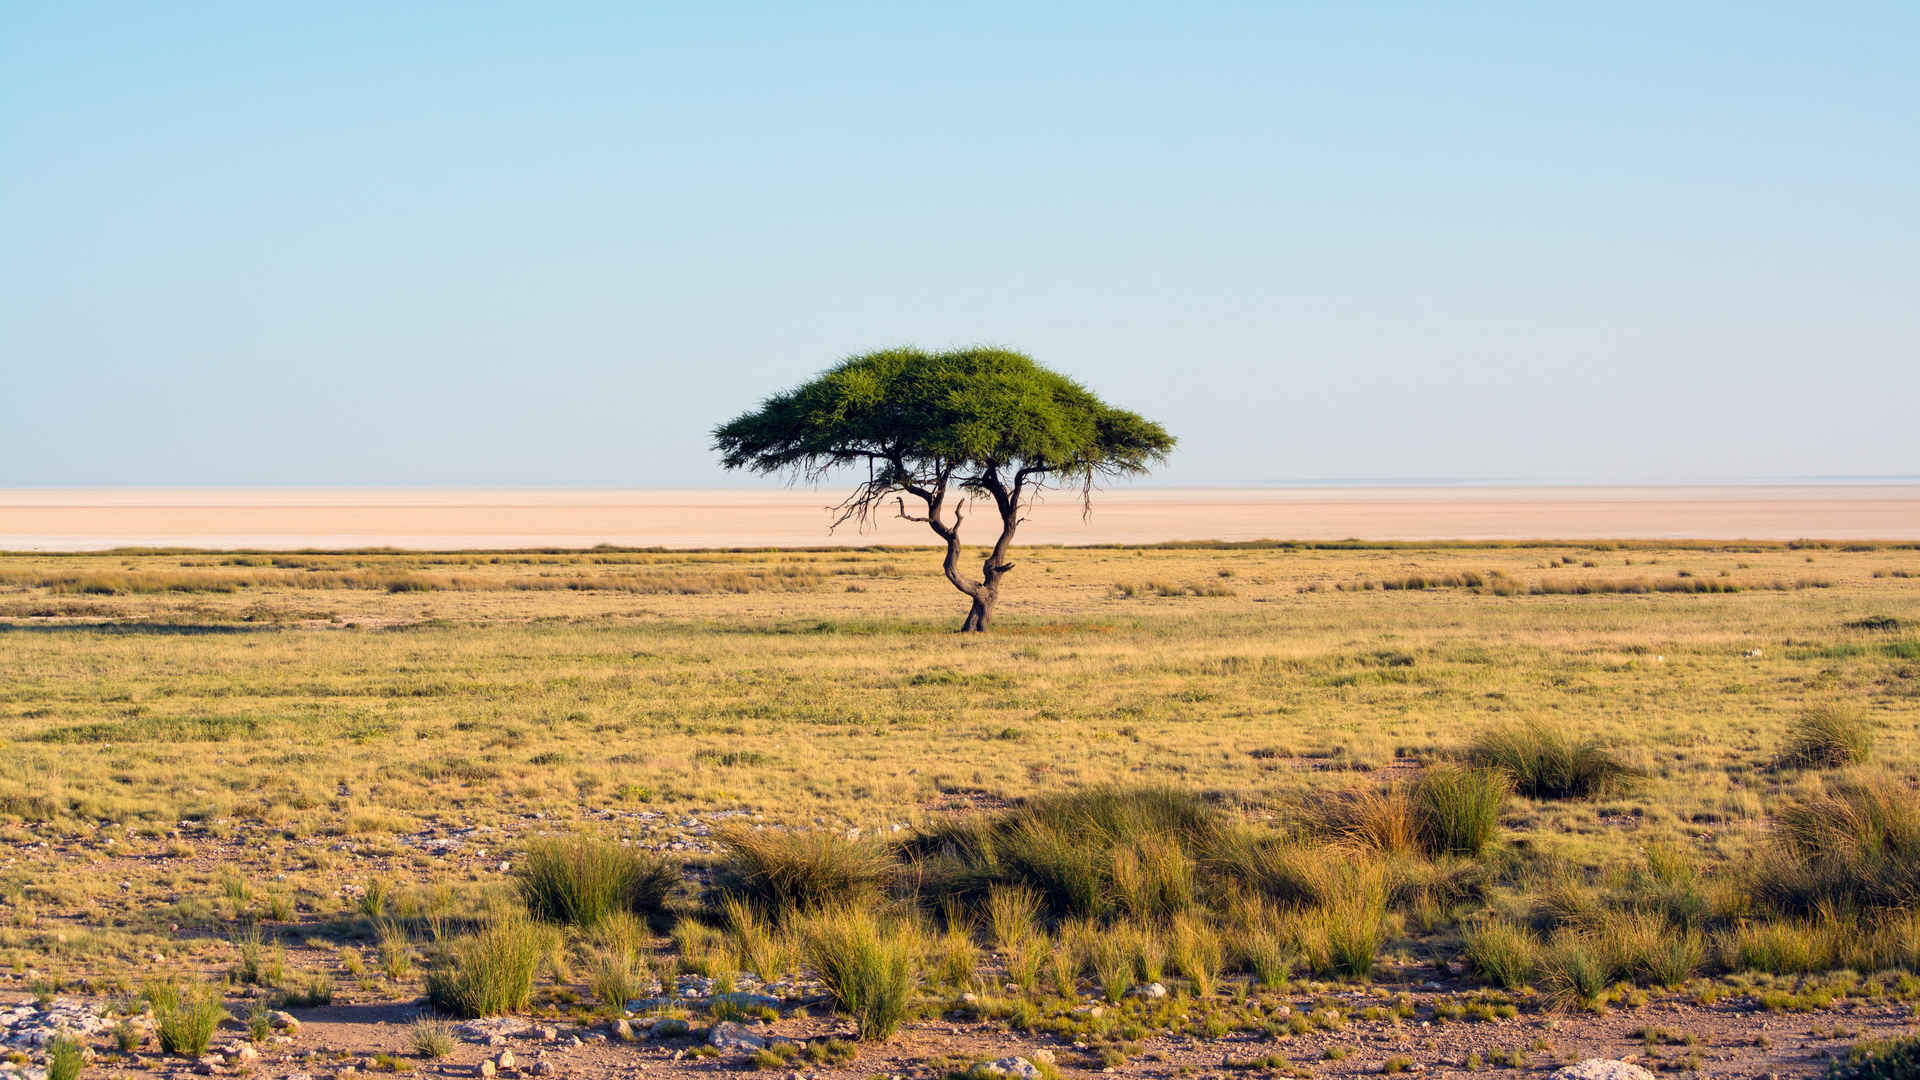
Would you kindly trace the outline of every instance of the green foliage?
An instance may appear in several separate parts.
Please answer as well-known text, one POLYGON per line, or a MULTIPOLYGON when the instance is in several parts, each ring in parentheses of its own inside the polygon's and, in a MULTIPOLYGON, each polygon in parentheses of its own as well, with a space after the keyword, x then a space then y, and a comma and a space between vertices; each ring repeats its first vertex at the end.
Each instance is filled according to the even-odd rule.
POLYGON ((1478 856, 1498 834, 1500 816, 1511 788, 1505 774, 1489 769, 1469 769, 1440 765, 1426 768, 1413 785, 1414 818, 1422 847, 1431 854, 1478 856))
POLYGON ((1855 711, 1838 706, 1823 706, 1801 713, 1790 726, 1787 741, 1777 759, 1779 766, 1787 768, 1837 768, 1865 761, 1871 752, 1871 731, 1855 711))
POLYGON ((833 906, 806 916, 800 931, 807 957, 838 1009, 855 1020, 862 1041, 882 1041, 890 1037, 909 1015, 918 980, 917 966, 922 944, 909 923, 885 923, 869 909, 833 906))
POLYGON ((554 943, 552 931, 513 911, 496 911, 476 932, 448 943, 426 977, 427 1000, 439 1011, 458 1017, 477 1017, 504 1014, 524 1010, 531 999, 532 983, 554 943))
POLYGON ((1465 959, 1474 972, 1503 989, 1517 989, 1527 984, 1536 970, 1538 945, 1531 934, 1523 927, 1507 920, 1495 918, 1485 918, 1469 922, 1463 929, 1463 950, 1465 959))
POLYGON ((531 914, 548 922, 586 927, 595 926, 616 913, 658 914, 678 878, 666 862, 610 840, 582 835, 569 838, 536 840, 519 861, 515 873, 521 896, 531 914))
POLYGON ((217 1026, 229 1016, 217 988, 207 984, 191 984, 184 986, 170 981, 151 985, 144 993, 153 1013, 155 1029, 162 1048, 167 1053, 190 1057, 204 1055, 217 1026))
POLYGON ((1168 788, 1101 788, 1034 799, 1001 814, 944 825, 916 834, 901 850, 922 869, 922 888, 934 896, 973 901, 997 886, 1019 886, 1031 891, 1043 912, 1057 918, 1168 915, 1195 904, 1203 859, 1223 829, 1218 812, 1195 794, 1168 788))
POLYGON ((1878 1040, 1854 1045, 1846 1056, 1832 1063, 1824 1074, 1825 1080, 1920 1080, 1920 1036, 1909 1036, 1904 1038, 1878 1040))
POLYGON ((86 1062, 86 1051, 82 1044, 71 1036, 60 1033, 46 1042, 46 1080, 77 1080, 86 1062))
POLYGON ((850 358, 802 386, 768 399, 761 407, 714 429, 714 444, 726 468, 771 473, 798 470, 813 473, 841 464, 867 464, 874 455, 883 471, 894 454, 909 471, 937 462, 964 469, 1041 468, 1065 478, 1137 474, 1165 456, 1175 442, 1159 425, 1104 403, 1074 381, 1043 368, 1022 354, 1000 349, 971 349, 932 354, 911 348, 893 348, 850 358))
POLYGON ((1579 739, 1567 731, 1536 722, 1504 725, 1485 732, 1467 748, 1466 757, 1470 764, 1505 772, 1518 793, 1532 798, 1547 799, 1588 798, 1619 790, 1635 775, 1634 771, 1595 741, 1579 739))

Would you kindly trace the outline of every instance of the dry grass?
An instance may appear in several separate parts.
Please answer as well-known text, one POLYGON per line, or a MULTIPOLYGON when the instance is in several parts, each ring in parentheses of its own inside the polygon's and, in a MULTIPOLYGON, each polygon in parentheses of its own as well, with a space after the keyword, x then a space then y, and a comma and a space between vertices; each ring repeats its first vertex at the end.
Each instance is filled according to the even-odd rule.
MULTIPOLYGON (((1596 934, 1608 911, 1650 911, 1705 934, 1717 957, 1736 923, 1798 925, 1834 903, 1875 957, 1897 959, 1913 937, 1879 900, 1906 881, 1871 845, 1899 842, 1834 772, 1769 770, 1801 712, 1839 702, 1876 733, 1871 769, 1904 786, 1920 772, 1920 591, 1920 550, 1803 545, 1333 545, 1025 550, 994 634, 956 640, 949 594, 928 551, 0 556, 0 833, 22 856, 0 879, 0 965, 88 980, 234 968, 235 929, 252 919, 284 923, 292 979, 322 966, 353 993, 349 955, 298 943, 349 926, 337 946, 371 950, 371 924, 356 905, 372 880, 394 883, 382 913, 425 939, 437 918, 454 941, 524 837, 585 823, 625 840, 666 843, 686 814, 760 814, 756 836, 935 836, 919 859, 843 875, 798 858, 794 876, 980 903, 992 884, 1023 883, 1042 898, 1032 963, 1046 974, 1053 920, 1092 917, 1115 942, 1083 950, 1103 988, 1165 975, 1173 919, 1228 910, 1221 882, 1242 883, 1270 908, 1241 939, 1226 920, 1227 968, 1350 972, 1413 950, 1454 949, 1462 919, 1492 907, 1515 921, 1562 899, 1568 925, 1596 934), (1393 852, 1376 883, 1333 879, 1290 810, 1300 798, 1385 799, 1483 735, 1532 718, 1600 744, 1641 775, 1631 787, 1581 801, 1514 798, 1483 838, 1487 801, 1470 791, 1425 804, 1457 840, 1403 820, 1372 846, 1393 852), (467 844, 492 850, 451 873, 420 846, 455 824, 496 830, 467 844), (1204 796, 1137 814, 1091 795, 1118 781, 1204 796), (1694 884, 1635 877, 1648 849, 1670 848, 1702 874, 1694 884), (84 833, 114 872, 77 875, 57 842, 84 833), (1639 581, 1733 583, 1741 591, 1612 591, 1639 581), (998 831, 966 807, 1041 807, 998 831), (1538 868, 1568 866, 1579 887, 1553 894, 1538 868), (1781 872, 1771 892, 1739 875, 1746 866, 1781 872), (1339 591, 1357 579, 1425 586, 1339 591), (1164 583, 1116 596, 1113 581, 1164 583), (1776 844, 1783 822, 1810 839, 1776 844), (1819 817, 1867 824, 1822 832, 1819 817)), ((763 941, 689 939, 707 967, 755 950, 769 967, 783 962, 763 941)), ((797 909, 843 895, 838 886, 767 886, 797 909)), ((1645 943, 1653 924, 1623 924, 1624 941, 1645 943)), ((1611 964, 1596 936, 1568 940, 1611 964)), ((1559 944, 1542 924, 1541 971, 1559 944)))

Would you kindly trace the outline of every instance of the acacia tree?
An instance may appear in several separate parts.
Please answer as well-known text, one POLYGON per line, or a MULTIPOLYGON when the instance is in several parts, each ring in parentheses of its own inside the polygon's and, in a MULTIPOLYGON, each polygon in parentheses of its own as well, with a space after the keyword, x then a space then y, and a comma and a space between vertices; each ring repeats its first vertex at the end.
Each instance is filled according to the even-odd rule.
POLYGON ((970 349, 930 354, 908 347, 859 355, 715 429, 714 444, 726 467, 814 482, 843 467, 864 467, 867 477, 836 507, 831 529, 853 521, 864 526, 893 505, 902 519, 926 524, 945 543, 944 574, 972 603, 961 631, 984 631, 992 617, 1002 579, 1014 566, 1007 560, 1011 541, 1038 493, 1048 486, 1078 487, 1085 513, 1097 479, 1143 473, 1170 451, 1176 441, 1159 425, 1128 411, 1111 407, 1074 381, 1040 366, 1023 354, 999 349, 970 349), (1000 531, 975 581, 962 571, 961 527, 969 505, 976 501, 989 504, 1000 519, 1000 531))

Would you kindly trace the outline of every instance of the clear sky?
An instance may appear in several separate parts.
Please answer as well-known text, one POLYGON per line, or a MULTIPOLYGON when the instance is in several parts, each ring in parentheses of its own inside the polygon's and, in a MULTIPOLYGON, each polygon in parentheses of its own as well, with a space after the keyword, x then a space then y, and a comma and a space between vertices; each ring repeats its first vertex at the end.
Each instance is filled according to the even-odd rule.
POLYGON ((1920 473, 1920 4, 1880 4, 689 4, 0 3, 0 484, 506 484, 700 486, 725 481, 707 447, 708 428, 853 351, 895 343, 1011 345, 1166 424, 1182 441, 1163 483, 1228 484, 1375 478, 1675 481, 1920 473))

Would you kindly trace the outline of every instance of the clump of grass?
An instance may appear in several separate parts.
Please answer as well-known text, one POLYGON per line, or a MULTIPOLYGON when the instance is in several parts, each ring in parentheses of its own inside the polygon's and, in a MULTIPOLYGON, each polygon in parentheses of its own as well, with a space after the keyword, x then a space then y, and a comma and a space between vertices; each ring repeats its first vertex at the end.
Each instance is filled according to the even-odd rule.
POLYGON ((1822 970, 1833 965, 1838 951, 1838 936, 1832 923, 1807 920, 1769 920, 1740 924, 1719 937, 1719 947, 1723 965, 1733 971, 1756 971, 1779 975, 1798 974, 1822 970))
POLYGON ((1120 912, 1140 917, 1163 917, 1185 911, 1196 903, 1195 864, 1176 835, 1162 833, 1148 833, 1117 845, 1112 850, 1110 876, 1115 903, 1120 912))
POLYGON ((86 1050, 77 1038, 63 1033, 54 1036, 46 1042, 46 1080, 77 1080, 86 1062, 86 1050))
POLYGON ((1330 794, 1317 794, 1301 802, 1305 823, 1314 834, 1388 854, 1411 851, 1418 842, 1418 830, 1413 803, 1406 788, 1394 786, 1353 789, 1330 794))
POLYGON ((1319 905, 1302 913, 1302 943, 1318 970, 1355 978, 1369 975, 1385 942, 1388 889, 1386 867, 1376 862, 1329 858, 1319 867, 1319 905))
POLYGON ((439 1060, 449 1055, 454 1047, 454 1039, 450 1026, 444 1021, 429 1017, 422 1017, 415 1020, 408 1033, 409 1044, 416 1055, 431 1060, 439 1060))
POLYGON ((1885 775, 1844 781, 1827 793, 1787 807, 1777 815, 1779 847, 1757 875, 1758 898, 1783 912, 1798 914, 1877 908, 1901 909, 1920 896, 1920 795, 1911 786, 1885 775))
POLYGON ((1527 984, 1533 978, 1537 965, 1538 944, 1526 928, 1508 920, 1490 917, 1471 921, 1463 929, 1463 957, 1473 971, 1495 985, 1505 989, 1517 989, 1527 984))
POLYGON ((778 919, 824 907, 855 904, 873 897, 892 868, 892 862, 879 846, 824 831, 787 832, 738 828, 722 831, 718 837, 728 853, 717 874, 724 892, 749 901, 778 919))
POLYGON ((644 965, 634 953, 624 950, 602 950, 595 953, 589 964, 587 986, 589 994, 610 1012, 616 1013, 625 1008, 626 1002, 642 997, 650 986, 651 978, 644 965))
POLYGON ((164 1052, 187 1057, 197 1057, 205 1053, 215 1030, 229 1015, 218 989, 208 984, 191 984, 184 986, 170 981, 151 985, 144 992, 154 1016, 155 1031, 164 1052))
POLYGON ((1549 1002, 1561 1007, 1576 1006, 1591 1009, 1597 1008, 1609 982, 1609 967, 1590 943, 1578 937, 1562 937, 1546 950, 1541 959, 1541 981, 1549 1002))
POLYGON ((909 1014, 918 981, 917 960, 922 948, 917 933, 905 922, 884 922, 869 909, 839 906, 820 910, 806 917, 800 932, 807 958, 839 1010, 854 1019, 862 1041, 882 1041, 892 1036, 909 1014))
POLYGON ((729 896, 722 902, 722 917, 732 943, 738 967, 770 982, 780 977, 788 966, 789 952, 781 935, 753 906, 741 898, 729 896))
POLYGON ((1564 730, 1536 722, 1504 725, 1484 732, 1469 745, 1464 755, 1470 764, 1506 773, 1517 793, 1537 799, 1589 798, 1619 790, 1637 774, 1595 740, 1581 739, 1564 730))
POLYGON ((1199 859, 1222 829, 1219 813, 1197 794, 1169 788, 1102 787, 1033 799, 1000 814, 959 820, 917 833, 902 846, 902 853, 922 868, 924 887, 933 898, 952 897, 975 903, 994 886, 1023 886, 1034 891, 1048 915, 1058 918, 1090 917, 1104 920, 1129 914, 1171 914, 1189 907, 1196 901, 1200 872, 1199 859))
POLYGON ((661 860, 610 840, 585 835, 534 841, 519 861, 515 873, 520 894, 529 912, 541 919, 557 924, 593 927, 616 913, 659 914, 677 879, 671 867, 661 860))
POLYGON ((1090 961, 1102 995, 1109 1003, 1117 1003, 1133 985, 1134 964, 1132 955, 1122 935, 1109 932, 1097 936, 1090 946, 1090 961))
POLYGON ((493 912, 475 933, 448 942, 434 966, 426 974, 427 999, 440 1012, 459 1017, 476 1017, 505 1014, 525 1009, 530 1001, 533 981, 553 947, 552 932, 519 913, 508 910, 493 912))
POLYGON ((1920 1035, 1877 1040, 1855 1044, 1845 1056, 1831 1063, 1824 1074, 1825 1080, 1913 1080, 1920 1075, 1920 1035))
POLYGON ((1499 820, 1511 787, 1505 774, 1489 769, 1470 769, 1442 765, 1427 767, 1413 785, 1412 798, 1420 844, 1429 854, 1478 856, 1498 834, 1499 820))
POLYGON ((1787 742, 1776 759, 1777 765, 1783 768, 1839 768, 1865 761, 1871 752, 1871 732, 1856 712, 1840 706, 1829 705, 1810 709, 1800 714, 1789 727, 1787 742))
POLYGON ((1596 950, 1605 959, 1612 974, 1639 982, 1662 986, 1676 986, 1692 977, 1706 962, 1706 943, 1698 930, 1673 926, 1662 913, 1650 911, 1631 911, 1617 914, 1603 922, 1597 933, 1596 950))
POLYGON ((1213 996, 1224 959, 1224 947, 1217 931, 1200 918, 1192 915, 1182 915, 1171 922, 1168 935, 1168 955, 1176 973, 1189 982, 1196 996, 1205 999, 1213 996))

